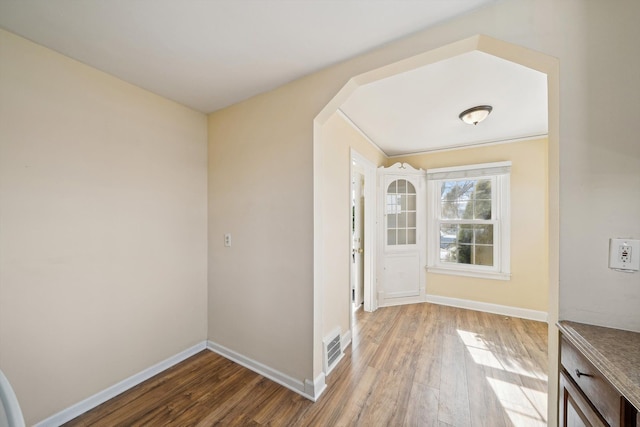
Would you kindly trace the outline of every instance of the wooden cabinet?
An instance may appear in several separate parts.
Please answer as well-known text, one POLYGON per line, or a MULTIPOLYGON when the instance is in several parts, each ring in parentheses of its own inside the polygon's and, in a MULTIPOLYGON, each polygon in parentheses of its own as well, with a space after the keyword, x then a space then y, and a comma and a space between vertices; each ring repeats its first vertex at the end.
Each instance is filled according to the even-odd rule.
POLYGON ((560 425, 564 427, 603 427, 607 426, 606 422, 602 418, 594 409, 592 404, 587 400, 571 379, 570 380, 564 371, 560 373, 560 425))
POLYGON ((637 427, 637 411, 611 384, 597 368, 574 346, 565 337, 561 336, 560 345, 560 414, 560 427, 637 427))

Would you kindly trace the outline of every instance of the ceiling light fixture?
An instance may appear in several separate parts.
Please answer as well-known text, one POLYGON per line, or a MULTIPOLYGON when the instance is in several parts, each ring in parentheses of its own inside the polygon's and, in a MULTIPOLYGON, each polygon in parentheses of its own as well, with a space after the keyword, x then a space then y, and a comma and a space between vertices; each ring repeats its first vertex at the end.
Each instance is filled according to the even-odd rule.
POLYGON ((490 114, 492 110, 492 106, 486 105, 482 105, 480 106, 476 106, 466 110, 459 114, 459 117, 464 123, 476 125, 484 120, 490 114))

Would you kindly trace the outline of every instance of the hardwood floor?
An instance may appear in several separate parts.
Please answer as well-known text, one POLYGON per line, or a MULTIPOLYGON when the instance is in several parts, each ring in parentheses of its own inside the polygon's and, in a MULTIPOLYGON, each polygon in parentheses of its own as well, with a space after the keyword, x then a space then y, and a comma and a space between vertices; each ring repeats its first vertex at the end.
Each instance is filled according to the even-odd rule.
POLYGON ((214 426, 491 426, 546 426, 547 407, 547 327, 544 323, 431 304, 417 304, 405 306, 382 308, 373 313, 358 311, 353 332, 353 342, 340 363, 327 378, 327 388, 316 404, 291 391, 210 351, 203 351, 166 371, 69 422, 67 426, 214 426))

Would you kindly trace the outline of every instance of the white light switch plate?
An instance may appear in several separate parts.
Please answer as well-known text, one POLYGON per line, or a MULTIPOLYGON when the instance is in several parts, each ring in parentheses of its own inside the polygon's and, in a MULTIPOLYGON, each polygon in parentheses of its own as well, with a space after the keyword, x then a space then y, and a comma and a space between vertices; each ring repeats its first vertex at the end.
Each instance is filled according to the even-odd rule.
POLYGON ((640 240, 613 238, 610 239, 609 258, 609 268, 630 271, 636 271, 640 270, 640 240))

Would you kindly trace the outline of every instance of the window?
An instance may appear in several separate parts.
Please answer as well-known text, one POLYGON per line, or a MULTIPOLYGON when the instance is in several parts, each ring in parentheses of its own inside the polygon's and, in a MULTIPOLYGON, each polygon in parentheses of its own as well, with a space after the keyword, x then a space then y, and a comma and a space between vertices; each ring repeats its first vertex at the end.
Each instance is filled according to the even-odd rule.
POLYGON ((432 272, 508 280, 510 276, 509 235, 509 195, 510 161, 450 168, 434 169, 427 171, 429 197, 428 238, 429 252, 428 270, 432 272))
POLYGON ((414 185, 406 179, 399 179, 390 183, 387 188, 386 197, 386 217, 387 245, 391 246, 396 245, 401 245, 416 244, 416 191, 414 185))

